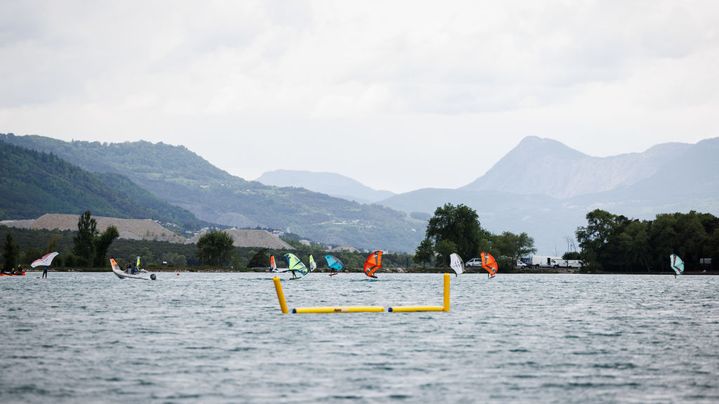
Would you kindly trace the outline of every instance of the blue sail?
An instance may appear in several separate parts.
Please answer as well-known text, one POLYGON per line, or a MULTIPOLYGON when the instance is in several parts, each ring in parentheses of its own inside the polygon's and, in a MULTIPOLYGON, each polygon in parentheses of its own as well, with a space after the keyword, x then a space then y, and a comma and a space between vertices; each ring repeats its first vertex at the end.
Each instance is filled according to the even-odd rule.
POLYGON ((680 275, 684 272, 685 266, 684 262, 683 261, 679 256, 675 254, 671 254, 670 257, 670 262, 671 268, 675 271, 676 275, 680 275))
POLYGON ((336 271, 341 271, 344 267, 343 263, 337 258, 331 255, 327 255, 324 257, 327 262, 328 267, 333 270, 336 271))

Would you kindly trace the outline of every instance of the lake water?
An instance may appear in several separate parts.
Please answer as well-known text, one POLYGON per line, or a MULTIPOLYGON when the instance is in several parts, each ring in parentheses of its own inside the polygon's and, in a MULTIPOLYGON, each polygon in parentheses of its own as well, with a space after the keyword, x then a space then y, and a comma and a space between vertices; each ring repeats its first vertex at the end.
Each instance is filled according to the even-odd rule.
MULTIPOLYGON (((635 402, 719 402, 719 277, 701 276, 516 275, 502 274, 490 281, 484 275, 468 274, 452 279, 452 310, 448 313, 373 313, 329 315, 281 315, 270 274, 188 274, 160 273, 156 282, 120 280, 110 273, 49 273, 49 280, 38 279, 39 273, 22 278, 0 278, 0 402, 350 402, 469 402, 484 401, 635 402)), ((300 281, 283 283, 289 306, 442 304, 442 275, 379 274, 379 282, 367 282, 362 274, 313 274, 300 281)))

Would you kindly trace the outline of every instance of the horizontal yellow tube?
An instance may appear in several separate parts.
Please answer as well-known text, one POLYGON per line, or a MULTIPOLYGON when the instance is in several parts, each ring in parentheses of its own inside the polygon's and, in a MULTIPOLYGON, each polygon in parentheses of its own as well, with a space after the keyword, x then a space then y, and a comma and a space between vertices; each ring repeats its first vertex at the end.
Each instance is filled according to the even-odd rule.
POLYGON ((397 306, 395 307, 389 307, 388 310, 390 312, 436 312, 445 311, 445 306, 397 306))
POLYGON ((384 307, 380 306, 345 306, 343 307, 306 307, 294 308, 291 312, 298 314, 321 314, 344 313, 376 312, 384 312, 384 307))

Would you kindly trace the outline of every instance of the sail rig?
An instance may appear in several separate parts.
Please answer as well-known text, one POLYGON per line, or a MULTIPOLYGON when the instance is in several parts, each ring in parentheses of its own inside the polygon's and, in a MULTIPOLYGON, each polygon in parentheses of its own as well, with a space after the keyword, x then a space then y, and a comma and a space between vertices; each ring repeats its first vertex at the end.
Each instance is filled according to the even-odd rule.
POLYGON ((309 273, 309 269, 305 265, 297 256, 291 253, 288 253, 284 255, 288 263, 288 267, 287 271, 291 272, 293 276, 292 280, 293 279, 299 279, 305 276, 309 273))
POLYGON ((464 263, 462 259, 458 254, 454 253, 453 252, 450 256, 450 266, 454 271, 456 275, 462 274, 464 271, 464 263))
POLYGON ((273 272, 277 272, 277 267, 274 255, 271 255, 270 258, 270 271, 273 272))
POLYGON ((331 271, 330 276, 332 276, 336 275, 341 271, 344 269, 344 265, 341 260, 331 255, 325 255, 324 257, 327 263, 328 267, 331 271))
POLYGON ((675 277, 684 273, 685 265, 683 261, 679 256, 675 254, 671 254, 670 257, 670 264, 675 273, 675 277))
POLYGON ((495 277, 497 272, 499 268, 496 259, 489 253, 485 252, 481 252, 480 254, 482 266, 483 270, 484 269, 489 273, 489 277, 491 278, 495 277))
POLYGON ((374 275, 377 270, 382 269, 382 258, 383 252, 380 250, 371 253, 367 258, 364 264, 364 272, 366 276, 373 278, 378 278, 374 275))
POLYGON ((35 268, 39 266, 50 266, 53 260, 60 253, 56 252, 51 252, 32 262, 31 265, 32 268, 35 268))
POLYGON ((309 259, 310 271, 314 271, 317 267, 317 265, 312 255, 309 255, 309 259))

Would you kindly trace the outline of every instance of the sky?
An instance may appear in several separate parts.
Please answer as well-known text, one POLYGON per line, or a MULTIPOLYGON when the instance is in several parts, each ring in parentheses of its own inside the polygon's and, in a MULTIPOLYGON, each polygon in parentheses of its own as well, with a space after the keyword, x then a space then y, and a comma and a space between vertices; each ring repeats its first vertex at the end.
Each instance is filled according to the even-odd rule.
POLYGON ((525 136, 551 137, 590 155, 602 156, 641 151, 662 142, 692 142, 719 135, 719 2, 713 1, 391 1, 103 1, 3 1, 0 11, 0 132, 43 135, 66 140, 117 142, 146 140, 186 146, 225 171, 251 180, 274 168, 334 172, 347 175, 375 188, 402 192, 424 187, 460 187, 482 175, 525 136))

